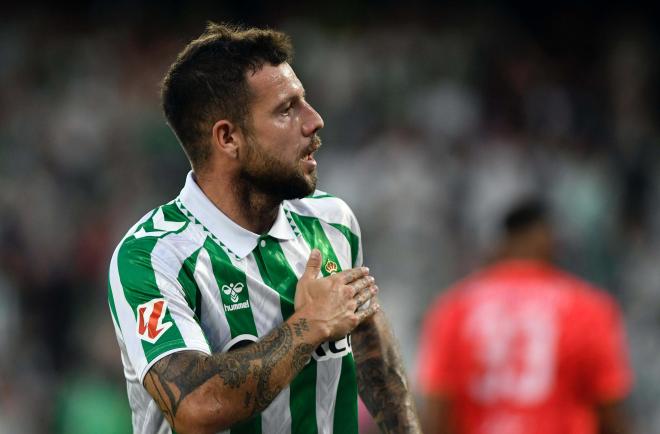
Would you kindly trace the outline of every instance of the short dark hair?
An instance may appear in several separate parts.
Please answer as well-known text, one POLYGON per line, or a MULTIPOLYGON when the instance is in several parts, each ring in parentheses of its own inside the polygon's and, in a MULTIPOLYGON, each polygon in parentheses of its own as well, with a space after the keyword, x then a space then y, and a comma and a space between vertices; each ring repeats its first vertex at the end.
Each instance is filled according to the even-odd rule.
POLYGON ((520 233, 539 223, 547 223, 548 219, 546 207, 544 203, 541 199, 532 197, 522 200, 511 207, 502 220, 502 229, 507 236, 512 236, 520 233))
POLYGON ((292 61, 293 48, 289 37, 283 33, 267 29, 249 28, 209 22, 204 33, 187 45, 178 55, 176 60, 169 69, 162 83, 162 107, 168 122, 181 144, 194 169, 203 168, 210 155, 209 130, 217 119, 227 119, 243 128, 247 127, 249 119, 250 92, 246 75, 248 71, 256 72, 267 62, 274 65, 292 61))

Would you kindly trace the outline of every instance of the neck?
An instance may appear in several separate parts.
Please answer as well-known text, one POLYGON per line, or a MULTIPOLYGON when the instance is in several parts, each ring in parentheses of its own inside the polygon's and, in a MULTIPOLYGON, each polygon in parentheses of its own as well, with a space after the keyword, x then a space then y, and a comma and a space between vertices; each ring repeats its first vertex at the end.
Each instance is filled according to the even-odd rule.
POLYGON ((512 259, 516 259, 533 260, 545 262, 551 262, 551 253, 546 249, 539 246, 527 245, 523 243, 510 243, 504 245, 500 250, 498 255, 499 259, 505 260, 512 259))
POLYGON ((200 188, 216 207, 238 225, 257 234, 263 234, 271 228, 277 217, 281 200, 273 198, 256 190, 246 183, 211 174, 196 174, 195 178, 200 188))

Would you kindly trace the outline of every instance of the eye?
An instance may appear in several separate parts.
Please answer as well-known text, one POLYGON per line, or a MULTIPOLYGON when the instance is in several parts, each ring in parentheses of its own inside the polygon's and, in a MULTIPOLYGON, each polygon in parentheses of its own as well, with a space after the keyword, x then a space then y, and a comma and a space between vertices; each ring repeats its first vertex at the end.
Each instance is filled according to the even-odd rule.
POLYGON ((292 104, 288 104, 282 111, 281 114, 285 116, 291 115, 290 114, 291 112, 293 107, 292 104))

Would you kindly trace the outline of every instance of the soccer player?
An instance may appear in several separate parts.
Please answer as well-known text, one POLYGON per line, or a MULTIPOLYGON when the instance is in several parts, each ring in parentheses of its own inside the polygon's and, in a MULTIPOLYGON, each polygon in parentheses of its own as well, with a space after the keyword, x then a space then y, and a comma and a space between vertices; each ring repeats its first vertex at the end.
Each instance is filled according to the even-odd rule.
POLYGON ((614 300, 604 292, 551 265, 552 233, 540 201, 529 200, 513 208, 504 220, 504 239, 499 260, 463 280, 441 297, 429 310, 423 328, 419 364, 419 384, 425 400, 424 422, 426 434, 627 434, 629 430, 621 404, 631 388, 631 378, 620 312, 614 300))
POLYGON ((128 231, 112 256, 109 275, 109 303, 124 366, 135 433, 275 433, 357 433, 357 391, 384 432, 419 433, 419 424, 395 342, 374 296, 379 288, 362 263, 361 231, 353 214, 344 201, 315 189, 317 176, 314 154, 322 144, 317 134, 324 122, 306 99, 303 87, 290 65, 292 49, 288 36, 280 32, 209 24, 205 33, 185 47, 167 73, 162 88, 163 109, 192 166, 180 195, 146 215, 128 231))

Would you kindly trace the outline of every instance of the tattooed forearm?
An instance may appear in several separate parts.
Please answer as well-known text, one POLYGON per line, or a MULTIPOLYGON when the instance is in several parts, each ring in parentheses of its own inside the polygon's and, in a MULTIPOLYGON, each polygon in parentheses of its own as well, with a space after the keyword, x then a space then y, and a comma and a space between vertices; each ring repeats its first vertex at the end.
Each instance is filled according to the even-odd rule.
MULTIPOLYGON (((164 358, 157 362, 148 373, 145 379, 145 385, 149 391, 151 385, 157 392, 157 402, 165 414, 172 421, 176 416, 179 407, 182 400, 209 378, 208 366, 205 362, 206 356, 195 352, 180 352, 164 358)), ((238 377, 246 376, 245 371, 232 371, 234 384, 238 382, 238 377)))
MULTIPOLYGON (((261 411, 267 407, 283 388, 304 366, 314 349, 313 345, 298 342, 294 346, 294 333, 299 338, 308 329, 305 319, 300 319, 292 324, 284 323, 258 342, 233 351, 208 356, 201 353, 190 351, 177 352, 158 361, 150 370, 145 378, 145 385, 173 426, 182 402, 187 397, 207 382, 218 377, 226 390, 240 390, 237 400, 244 402, 243 411, 250 414, 261 411)), ((215 394, 218 407, 224 407, 220 402, 215 394)), ((219 392, 227 397, 228 392, 219 392)))
POLYGON ((407 381, 402 363, 392 335, 382 314, 377 314, 372 320, 365 322, 352 333, 352 344, 357 367, 357 375, 359 394, 383 433, 420 433, 421 431, 417 414, 412 396, 408 389, 407 381))
POLYGON ((408 393, 406 385, 400 378, 400 372, 395 368, 384 366, 382 360, 369 359, 358 365, 358 382, 359 392, 365 404, 372 414, 376 422, 384 433, 414 433, 421 432, 416 428, 417 418, 412 400, 408 393))
POLYGON ((300 344, 295 348, 291 366, 297 372, 303 369, 303 368, 311 358, 311 354, 315 349, 313 345, 307 344, 300 344))
POLYGON ((257 388, 255 396, 256 407, 256 411, 260 411, 266 408, 282 389, 272 384, 270 380, 272 373, 276 366, 290 351, 293 345, 292 333, 291 328, 288 326, 278 328, 272 333, 265 337, 261 343, 265 347, 257 353, 262 362, 261 369, 256 372, 258 377, 257 388))

